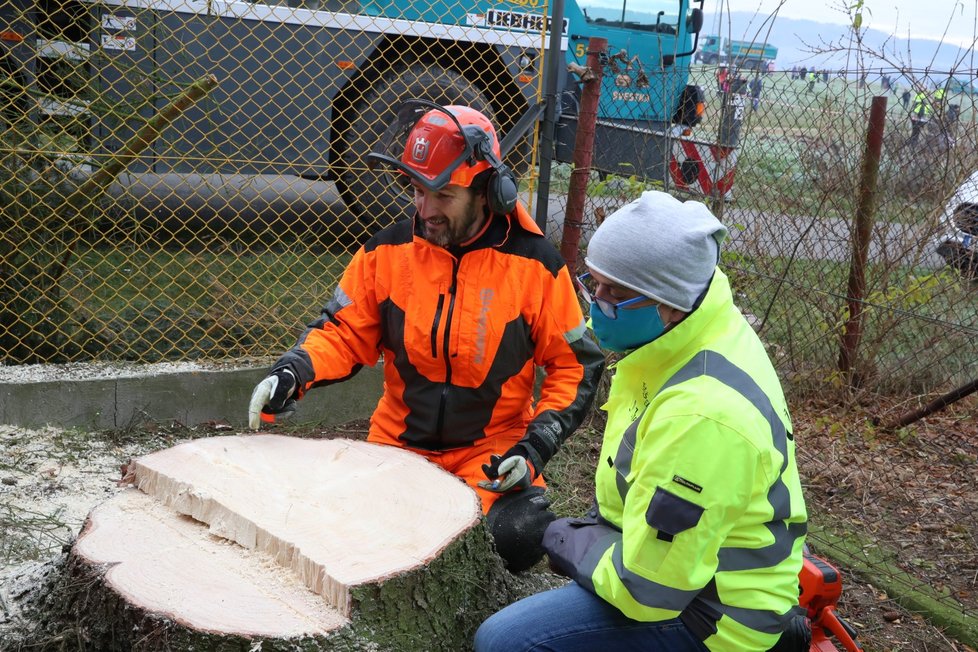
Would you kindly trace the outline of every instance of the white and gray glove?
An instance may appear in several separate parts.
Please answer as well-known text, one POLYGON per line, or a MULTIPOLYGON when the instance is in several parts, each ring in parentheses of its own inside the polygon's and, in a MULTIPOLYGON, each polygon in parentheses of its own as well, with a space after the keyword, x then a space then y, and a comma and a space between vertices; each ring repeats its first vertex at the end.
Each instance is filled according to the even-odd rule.
POLYGON ((483 471, 490 480, 478 482, 478 487, 497 493, 504 493, 514 490, 526 489, 530 487, 534 476, 534 471, 532 466, 522 454, 523 450, 515 447, 502 456, 494 455, 490 457, 490 464, 483 464, 483 471))
POLYGON ((297 380, 293 372, 286 368, 281 368, 274 371, 257 385, 252 394, 249 406, 249 427, 253 430, 258 430, 262 422, 273 423, 278 419, 289 418, 296 410, 296 401, 294 397, 297 386, 297 380))

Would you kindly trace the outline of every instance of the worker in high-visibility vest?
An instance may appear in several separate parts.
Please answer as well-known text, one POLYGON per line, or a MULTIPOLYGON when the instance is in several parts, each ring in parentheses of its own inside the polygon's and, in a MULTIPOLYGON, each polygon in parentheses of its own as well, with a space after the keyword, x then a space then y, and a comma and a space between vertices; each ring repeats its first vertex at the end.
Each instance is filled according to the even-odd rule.
POLYGON ((934 113, 934 107, 927 96, 927 91, 920 89, 914 97, 913 102, 910 106, 910 143, 915 143, 920 136, 920 132, 930 120, 934 113))
POLYGON ((935 114, 937 131, 938 136, 947 144, 951 143, 953 139, 953 127, 958 117, 958 106, 953 105, 949 106, 946 102, 946 86, 941 86, 935 90, 933 97, 933 109, 935 114))
POLYGON ((663 192, 649 191, 604 220, 590 239, 585 260, 589 272, 578 279, 581 294, 590 307, 591 325, 601 347, 620 353, 606 404, 607 419, 595 479, 595 505, 584 518, 561 518, 548 525, 543 542, 552 569, 574 580, 562 587, 518 601, 486 620, 475 635, 475 652, 550 650, 642 650, 648 652, 767 652, 784 636, 780 649, 799 650, 795 623, 805 624, 798 607, 798 580, 807 521, 789 413, 778 377, 762 343, 734 303, 729 281, 717 265, 726 229, 702 202, 680 201, 663 192))

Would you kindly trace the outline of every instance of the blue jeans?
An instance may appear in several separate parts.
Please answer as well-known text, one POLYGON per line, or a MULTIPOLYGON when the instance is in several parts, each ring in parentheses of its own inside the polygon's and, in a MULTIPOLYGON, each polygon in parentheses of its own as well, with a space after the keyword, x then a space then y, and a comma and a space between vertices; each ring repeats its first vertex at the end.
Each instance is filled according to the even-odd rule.
POLYGON ((627 618, 618 609, 576 583, 572 582, 566 586, 531 596, 508 606, 486 620, 477 631, 474 642, 475 652, 591 652, 609 650, 620 652, 631 650, 646 652, 709 652, 704 644, 695 638, 679 619, 655 622, 641 622, 627 618))

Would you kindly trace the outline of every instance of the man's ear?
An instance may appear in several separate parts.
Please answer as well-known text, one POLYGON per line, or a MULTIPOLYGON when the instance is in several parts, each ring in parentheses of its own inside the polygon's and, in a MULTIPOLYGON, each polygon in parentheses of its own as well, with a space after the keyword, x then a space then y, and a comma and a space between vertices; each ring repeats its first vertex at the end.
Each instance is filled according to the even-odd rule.
POLYGON ((475 201, 483 208, 488 207, 488 198, 487 196, 488 188, 484 187, 480 190, 470 190, 474 201, 475 201))

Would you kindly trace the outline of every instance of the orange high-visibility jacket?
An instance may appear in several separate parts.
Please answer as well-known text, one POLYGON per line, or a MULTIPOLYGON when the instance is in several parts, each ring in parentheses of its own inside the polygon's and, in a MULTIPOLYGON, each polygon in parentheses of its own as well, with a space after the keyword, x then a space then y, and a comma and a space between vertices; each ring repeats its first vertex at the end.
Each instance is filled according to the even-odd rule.
POLYGON ((448 249, 431 244, 419 236, 413 220, 404 220, 380 231, 355 254, 321 316, 272 368, 288 367, 297 375, 300 397, 312 387, 347 380, 364 365, 374 365, 383 355, 385 390, 372 417, 369 440, 427 450, 462 448, 484 437, 526 432, 522 440, 538 473, 584 417, 593 400, 605 358, 587 330, 567 266, 521 205, 509 216, 495 216, 475 242, 461 248, 448 249), (546 370, 538 403, 532 404, 536 365, 546 370))

